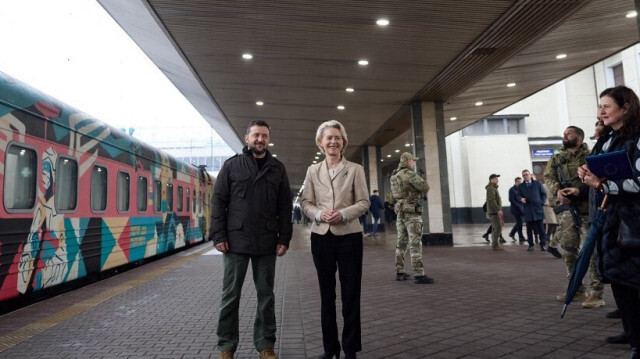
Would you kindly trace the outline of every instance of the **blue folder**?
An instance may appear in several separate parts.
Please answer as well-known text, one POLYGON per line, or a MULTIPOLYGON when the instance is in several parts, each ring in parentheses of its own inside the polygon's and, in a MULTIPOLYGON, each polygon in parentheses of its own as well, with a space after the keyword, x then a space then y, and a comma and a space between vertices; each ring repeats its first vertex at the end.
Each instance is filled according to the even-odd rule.
POLYGON ((585 159, 589 169, 595 175, 600 178, 605 178, 613 181, 631 178, 633 177, 633 169, 626 150, 622 150, 596 155, 587 156, 585 159))

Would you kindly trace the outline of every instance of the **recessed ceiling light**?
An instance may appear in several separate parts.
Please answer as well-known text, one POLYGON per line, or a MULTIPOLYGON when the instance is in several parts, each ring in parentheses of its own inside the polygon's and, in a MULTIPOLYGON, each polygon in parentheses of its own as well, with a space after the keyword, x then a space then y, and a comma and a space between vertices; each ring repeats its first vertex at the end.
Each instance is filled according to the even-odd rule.
POLYGON ((317 156, 315 157, 313 158, 317 160, 320 158, 317 156))
POLYGON ((277 154, 272 154, 272 157, 277 157, 277 154))
POLYGON ((380 162, 384 162, 384 159, 381 159, 380 162))
POLYGON ((405 146, 405 147, 409 147, 412 145, 410 143, 406 143, 405 146))
POLYGON ((483 104, 483 102, 481 101, 479 101, 475 103, 475 106, 482 106, 483 104))
POLYGON ((316 164, 318 162, 315 160, 311 163, 316 164))
POLYGON ((351 93, 355 91, 353 88, 348 87, 349 88, 344 89, 347 90, 345 91, 351 93))
POLYGON ((389 25, 389 21, 388 19, 380 18, 382 19, 378 19, 376 22, 377 25, 382 27, 387 26, 389 25))
POLYGON ((400 151, 401 150, 397 149, 396 148, 395 153, 399 153, 400 151))
POLYGON ((346 107, 342 105, 338 105, 337 108, 339 110, 344 110, 345 108, 346 107))
POLYGON ((316 152, 317 155, 321 155, 321 152, 316 152))
POLYGON ((635 11, 631 11, 626 14, 626 18, 632 18, 637 17, 637 12, 635 11))
POLYGON ((258 101, 257 100, 256 105, 261 106, 265 105, 264 104, 264 102, 262 101, 258 101))
POLYGON ((274 145, 274 143, 269 143, 268 145, 269 147, 273 147, 274 145))
POLYGON ((454 121, 457 120, 457 117, 454 116, 450 118, 450 121, 454 121))
POLYGON ((366 66, 370 63, 366 60, 362 59, 363 60, 359 60, 358 63, 361 66, 366 66))
POLYGON ((507 84, 507 87, 515 87, 516 85, 516 83, 515 82, 511 82, 507 84))
POLYGON ((565 53, 561 54, 560 54, 556 56, 556 59, 563 59, 567 57, 567 54, 563 54, 565 53))
POLYGON ((247 60, 251 60, 253 57, 253 55, 249 53, 244 53, 242 56, 243 59, 247 60))
POLYGON ((389 158, 392 156, 390 155, 385 156, 388 158, 389 158))

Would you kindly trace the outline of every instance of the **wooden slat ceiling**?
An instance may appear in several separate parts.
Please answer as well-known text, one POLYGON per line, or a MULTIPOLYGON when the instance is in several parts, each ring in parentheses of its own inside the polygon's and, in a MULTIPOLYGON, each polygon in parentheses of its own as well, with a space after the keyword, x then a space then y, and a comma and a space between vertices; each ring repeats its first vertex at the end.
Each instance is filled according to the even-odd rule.
MULTIPOLYGON (((444 101, 445 118, 456 116, 459 120, 446 122, 446 134, 452 133, 532 94, 638 41, 637 20, 624 18, 626 13, 635 9, 633 0, 437 0, 376 0, 360 1, 318 0, 228 1, 194 0, 187 1, 157 0, 121 2, 99 0, 103 6, 189 99, 191 92, 185 84, 193 76, 217 105, 235 134, 226 138, 231 143, 238 143, 251 119, 265 119, 272 125, 272 150, 287 167, 292 187, 301 186, 307 168, 317 152, 314 141, 315 131, 320 122, 332 119, 342 121, 349 135, 349 156, 358 160, 362 145, 383 145, 383 156, 406 142, 410 115, 409 104, 414 101, 444 101), (179 71, 164 50, 158 51, 157 36, 166 36, 191 71, 179 71), (137 3, 154 16, 162 32, 140 25, 135 18, 131 3, 137 3), (384 29, 375 25, 377 18, 387 18, 392 23, 384 29), (557 53, 567 53, 568 57, 562 61, 554 59, 557 53), (248 62, 240 57, 245 52, 255 57, 248 62), (366 58, 370 64, 364 68, 356 63, 366 58), (507 88, 507 82, 517 82, 517 87, 507 88), (473 104, 480 100, 485 104, 479 108, 473 104), (353 87, 356 92, 346 93, 346 87, 353 87), (264 101, 264 106, 256 106, 255 101, 264 101), (338 110, 337 105, 345 105, 345 111, 338 110)), ((220 122, 207 117, 216 129, 220 122)), ((201 99, 193 101, 196 108, 200 107, 201 99)))

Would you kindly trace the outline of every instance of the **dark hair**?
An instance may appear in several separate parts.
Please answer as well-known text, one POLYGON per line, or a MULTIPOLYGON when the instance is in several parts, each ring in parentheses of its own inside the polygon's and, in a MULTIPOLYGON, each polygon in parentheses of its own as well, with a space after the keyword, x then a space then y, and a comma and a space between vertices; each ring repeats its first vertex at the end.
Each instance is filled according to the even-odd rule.
POLYGON ((578 136, 584 139, 584 131, 580 128, 576 126, 569 126, 566 128, 570 128, 574 130, 578 136))
POLYGON ((514 180, 514 182, 520 180, 522 180, 522 178, 520 177, 516 177, 514 180))
POLYGON ((601 92, 600 98, 607 96, 614 100, 614 101, 620 108, 624 108, 624 106, 629 105, 626 113, 623 117, 623 125, 620 131, 621 135, 627 138, 633 138, 639 134, 640 130, 640 101, 634 91, 624 86, 615 86, 617 87, 608 88, 601 92))
POLYGON ((250 122, 247 128, 246 133, 247 134, 251 133, 251 128, 254 126, 266 127, 270 132, 270 127, 268 123, 266 121, 260 120, 254 120, 250 122))

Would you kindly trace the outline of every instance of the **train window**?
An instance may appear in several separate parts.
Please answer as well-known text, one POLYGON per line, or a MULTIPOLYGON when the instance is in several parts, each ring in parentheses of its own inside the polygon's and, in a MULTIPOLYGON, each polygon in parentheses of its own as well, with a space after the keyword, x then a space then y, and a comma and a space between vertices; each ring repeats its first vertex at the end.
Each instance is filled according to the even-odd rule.
POLYGON ((186 190, 186 211, 189 212, 190 210, 190 190, 188 187, 186 190))
POLYGON ((103 212, 106 210, 107 202, 107 171, 106 167, 98 166, 97 165, 93 167, 91 175, 91 185, 90 194, 91 210, 94 212, 103 212))
MULTIPOLYGON (((4 205, 7 210, 19 210, 30 209, 34 207, 36 196, 36 183, 37 161, 36 152, 31 149, 15 145, 10 145, 6 152, 6 157, 4 175, 4 205)), ((47 188, 47 192, 52 191, 53 187, 51 182, 53 169, 52 170, 50 161, 43 165, 42 175, 44 184, 47 188)), ((48 199, 52 193, 49 193, 44 196, 48 199)))
POLYGON ((192 198, 192 208, 193 212, 195 212, 197 211, 196 202, 197 192, 194 191, 192 198))
POLYGON ((154 184, 153 192, 154 210, 156 212, 161 212, 162 210, 161 202, 162 198, 161 193, 162 195, 162 188, 161 181, 155 179, 154 184))
POLYGON ((137 207, 139 212, 147 212, 147 206, 148 202, 147 197, 147 178, 140 175, 138 179, 137 192, 137 207))
POLYGON ((177 210, 178 212, 182 212, 183 210, 183 188, 182 186, 178 186, 177 201, 177 210))
POLYGON ((125 212, 129 211, 130 197, 130 177, 128 173, 124 172, 118 172, 117 185, 117 210, 120 212, 125 212))
POLYGON ((75 210, 77 203, 78 165, 76 160, 66 157, 59 156, 56 164, 55 189, 55 206, 58 211, 71 211, 75 210))
POLYGON ((169 183, 167 183, 167 195, 166 199, 167 203, 167 212, 172 212, 173 210, 173 184, 169 183))

